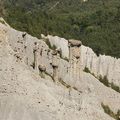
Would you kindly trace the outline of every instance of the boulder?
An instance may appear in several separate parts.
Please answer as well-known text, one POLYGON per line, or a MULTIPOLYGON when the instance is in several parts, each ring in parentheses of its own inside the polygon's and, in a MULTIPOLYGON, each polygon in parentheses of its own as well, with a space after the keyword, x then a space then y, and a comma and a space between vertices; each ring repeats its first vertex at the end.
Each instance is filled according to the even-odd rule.
POLYGON ((45 72, 46 71, 46 67, 43 65, 39 65, 38 67, 40 71, 45 72))

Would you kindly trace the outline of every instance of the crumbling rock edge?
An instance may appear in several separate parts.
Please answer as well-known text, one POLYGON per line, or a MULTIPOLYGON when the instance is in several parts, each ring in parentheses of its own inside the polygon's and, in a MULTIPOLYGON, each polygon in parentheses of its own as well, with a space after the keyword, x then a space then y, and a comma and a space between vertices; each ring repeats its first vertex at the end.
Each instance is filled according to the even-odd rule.
MULTIPOLYGON (((69 51, 64 54, 69 56, 69 62, 61 58, 59 51, 49 49, 48 45, 44 41, 43 39, 39 40, 23 32, 17 31, 9 26, 0 23, 0 120, 27 120, 25 119, 34 120, 79 120, 95 120, 93 119, 102 120, 114 120, 110 116, 106 114, 100 104, 103 103, 110 106, 110 107, 115 113, 120 107, 120 94, 116 92, 110 88, 108 88, 98 81, 95 77, 90 74, 83 72, 83 66, 91 65, 90 60, 91 53, 87 48, 88 54, 87 52, 88 58, 83 53, 87 50, 85 49, 82 54, 82 46, 72 46, 67 48, 63 45, 65 47, 56 46, 61 48, 63 54, 65 49, 69 51), (58 81, 62 79, 63 84, 58 81), (64 86, 65 82, 69 87, 64 86), (81 65, 83 61, 87 63, 81 65), (53 54, 54 51, 57 54, 53 54), (42 78, 40 77, 42 73, 42 78), (86 58, 87 62, 85 60, 86 58)), ((55 41, 52 36, 49 40, 55 41)), ((92 55, 96 58, 96 57, 92 51, 92 55)), ((67 46, 67 41, 65 41, 65 42, 67 46)), ((97 59, 93 59, 94 62, 97 59)))

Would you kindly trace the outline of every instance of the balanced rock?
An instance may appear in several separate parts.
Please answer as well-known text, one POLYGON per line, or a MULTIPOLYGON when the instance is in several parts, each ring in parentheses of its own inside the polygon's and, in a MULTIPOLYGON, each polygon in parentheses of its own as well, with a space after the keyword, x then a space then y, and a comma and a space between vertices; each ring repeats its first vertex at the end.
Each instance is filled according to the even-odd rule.
POLYGON ((82 44, 82 42, 78 40, 76 40, 70 39, 69 41, 69 45, 73 47, 75 46, 80 47, 82 44))
POLYGON ((40 71, 46 72, 44 71, 46 71, 46 67, 43 65, 39 65, 38 67, 40 71))

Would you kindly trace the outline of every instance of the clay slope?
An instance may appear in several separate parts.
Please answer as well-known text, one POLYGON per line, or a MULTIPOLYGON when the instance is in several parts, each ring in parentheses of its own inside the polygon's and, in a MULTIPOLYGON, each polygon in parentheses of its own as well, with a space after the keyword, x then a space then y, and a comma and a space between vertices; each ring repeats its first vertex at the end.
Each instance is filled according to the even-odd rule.
MULTIPOLYGON (((114 120, 113 118, 106 114, 101 106, 102 101, 105 105, 109 105, 111 109, 115 112, 120 108, 120 94, 110 88, 106 87, 98 81, 95 77, 90 74, 81 71, 80 79, 75 80, 76 82, 72 79, 69 81, 69 77, 68 73, 65 77, 66 73, 62 74, 66 79, 63 79, 64 82, 71 87, 67 87, 60 82, 53 82, 52 78, 46 75, 45 74, 45 78, 41 78, 37 70, 31 68, 30 64, 32 60, 28 57, 30 63, 26 63, 24 56, 19 52, 17 52, 13 49, 15 45, 17 50, 18 44, 15 44, 15 40, 17 40, 22 33, 14 30, 7 25, 0 23, 0 120, 57 120, 110 120, 114 120), (78 89, 74 89, 72 86, 76 87, 78 89), (12 40, 10 36, 14 36, 12 40), (12 41, 13 44, 11 44, 11 40, 12 41)), ((43 59, 47 65, 48 63, 49 59, 44 54, 43 59)), ((37 38, 34 38, 30 36, 28 38, 34 41, 40 42, 37 38)), ((63 64, 69 64, 67 61, 61 60, 63 64)), ((50 66, 48 65, 47 69, 52 71, 50 66)), ((47 46, 42 40, 41 43, 47 46)), ((30 51, 27 51, 27 54, 30 55, 30 51)), ((29 46, 29 43, 26 44, 29 46)), ((63 69, 63 67, 60 68, 63 69)))

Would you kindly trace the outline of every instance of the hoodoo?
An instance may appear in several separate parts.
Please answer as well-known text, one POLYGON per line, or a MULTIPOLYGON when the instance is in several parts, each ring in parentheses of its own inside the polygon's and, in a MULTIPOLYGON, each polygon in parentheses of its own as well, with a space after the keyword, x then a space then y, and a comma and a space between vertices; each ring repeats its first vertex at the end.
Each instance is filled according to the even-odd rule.
POLYGON ((34 64, 33 62, 34 66, 34 68, 37 72, 38 70, 38 55, 39 45, 36 41, 34 44, 35 45, 33 50, 34 56, 34 64))
POLYGON ((69 44, 68 42, 69 46, 69 54, 70 68, 70 74, 71 78, 75 80, 79 80, 80 78, 80 63, 81 59, 80 61, 80 55, 82 42, 77 40, 69 40, 69 44))
POLYGON ((52 55, 52 60, 53 74, 53 78, 56 82, 59 78, 58 79, 58 74, 59 60, 60 59, 59 50, 57 49, 55 50, 53 50, 52 55))

